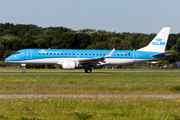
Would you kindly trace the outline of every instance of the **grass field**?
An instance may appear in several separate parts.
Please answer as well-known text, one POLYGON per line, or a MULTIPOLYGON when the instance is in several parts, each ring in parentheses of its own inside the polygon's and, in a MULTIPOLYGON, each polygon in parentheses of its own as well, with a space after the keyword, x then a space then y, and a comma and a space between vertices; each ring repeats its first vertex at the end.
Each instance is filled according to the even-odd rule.
POLYGON ((175 94, 180 93, 180 75, 178 74, 173 75, 169 74, 164 75, 152 74, 116 74, 106 74, 102 75, 96 74, 38 74, 21 74, 15 75, 11 74, 13 75, 0 75, 0 94, 22 94, 26 93, 31 94, 45 94, 58 93, 65 94, 63 93, 74 94, 129 94, 175 94))
MULTIPOLYGON (((144 120, 170 120, 180 120, 180 98, 153 98, 137 97, 115 98, 71 98, 14 98, 4 99, 0 98, 0 119, 9 120, 44 120, 42 119, 49 120, 98 120, 144 120)), ((180 94, 180 74, 168 74, 164 75, 152 74, 105 74, 76 74, 76 72, 84 72, 84 70, 80 70, 70 71, 71 72, 75 72, 75 74, 18 74, 0 75, 0 94, 46 94, 44 93, 52 94, 57 93, 64 94, 68 93, 69 94, 180 94)), ((180 72, 177 70, 134 70, 93 70, 99 72, 159 72, 180 72)), ((28 72, 66 72, 65 70, 55 69, 51 70, 47 69, 29 69, 28 72)), ((22 69, 0 69, 0 72, 21 72, 22 69)))
POLYGON ((25 99, 0 99, 1 103, 0 104, 0 119, 15 120, 13 119, 26 120, 43 120, 41 119, 50 120, 106 120, 156 120, 154 119, 161 120, 180 120, 179 112, 180 114, 180 98, 170 98, 166 99, 158 98, 134 98, 90 98, 86 99, 78 98, 39 98, 29 99, 31 98, 25 99))

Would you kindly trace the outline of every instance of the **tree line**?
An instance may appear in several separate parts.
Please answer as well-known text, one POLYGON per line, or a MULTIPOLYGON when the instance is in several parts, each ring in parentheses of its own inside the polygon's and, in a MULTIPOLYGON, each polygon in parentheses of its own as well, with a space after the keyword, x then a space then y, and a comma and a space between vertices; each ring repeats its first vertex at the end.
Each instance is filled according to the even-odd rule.
MULTIPOLYGON (((45 28, 39 27, 35 25, 16 24, 16 25, 9 23, 0 23, 0 61, 4 61, 7 56, 20 49, 33 48, 41 48, 62 49, 111 49, 116 48, 116 50, 135 50, 143 47, 149 44, 149 42, 157 35, 154 33, 150 34, 134 33, 122 32, 124 33, 109 32, 104 30, 86 29, 76 31, 68 28, 62 27, 49 27, 45 28)), ((168 40, 169 38, 166 48, 167 51, 174 51, 173 56, 166 59, 169 63, 175 62, 176 61, 180 61, 180 33, 176 34, 170 34, 168 40)))

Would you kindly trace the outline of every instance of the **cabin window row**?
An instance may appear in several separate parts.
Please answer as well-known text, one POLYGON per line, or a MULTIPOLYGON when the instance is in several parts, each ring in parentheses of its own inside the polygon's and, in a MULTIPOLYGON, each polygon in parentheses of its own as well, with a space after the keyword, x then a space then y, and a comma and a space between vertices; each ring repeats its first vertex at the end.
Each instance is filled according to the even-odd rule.
MULTIPOLYGON (((131 54, 129 53, 127 54, 117 54, 117 56, 131 56, 131 54)), ((116 54, 113 55, 116 56, 116 54)))
MULTIPOLYGON (((39 53, 39 55, 71 55, 75 55, 73 52, 72 54, 71 53, 67 54, 69 53, 39 53)), ((96 55, 99 56, 97 55, 103 56, 101 55, 105 56, 105 54, 89 54, 90 55, 96 55)), ((82 54, 78 53, 76 55, 84 55, 88 55, 88 54, 84 54, 80 53, 82 54)))
MULTIPOLYGON (((50 54, 46 53, 39 53, 39 55, 75 55, 74 53, 70 54, 72 53, 67 54, 69 53, 63 53, 65 54, 61 53, 48 53, 50 54)), ((119 56, 131 56, 129 52, 128 54, 114 54, 115 57, 116 55, 119 56)), ((101 55, 105 56, 107 54, 89 54, 91 57, 91 55, 95 56, 95 55, 99 56, 97 55, 103 56, 101 55)), ((76 55, 84 55, 83 53, 79 54, 81 53, 77 53, 76 55)), ((86 55, 88 55, 88 54, 84 54, 86 55)))

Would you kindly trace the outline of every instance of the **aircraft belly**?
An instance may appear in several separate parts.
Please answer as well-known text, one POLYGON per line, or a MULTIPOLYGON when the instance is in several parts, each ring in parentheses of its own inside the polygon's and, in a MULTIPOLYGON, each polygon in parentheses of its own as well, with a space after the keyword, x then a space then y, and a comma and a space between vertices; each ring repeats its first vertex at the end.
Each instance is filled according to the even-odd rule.
MULTIPOLYGON (((15 61, 11 61, 10 63, 28 64, 56 64, 60 61, 77 61, 75 60, 79 61, 77 60, 87 59, 85 58, 45 58, 43 59, 33 59, 29 60, 15 61)), ((137 60, 131 59, 125 59, 109 58, 105 58, 107 59, 98 62, 96 61, 97 62, 91 64, 94 64, 94 66, 98 66, 113 65, 125 65, 137 63, 147 61, 147 59, 135 59, 137 60)), ((91 62, 87 62, 87 63, 91 63, 92 62, 91 60, 91 62)))

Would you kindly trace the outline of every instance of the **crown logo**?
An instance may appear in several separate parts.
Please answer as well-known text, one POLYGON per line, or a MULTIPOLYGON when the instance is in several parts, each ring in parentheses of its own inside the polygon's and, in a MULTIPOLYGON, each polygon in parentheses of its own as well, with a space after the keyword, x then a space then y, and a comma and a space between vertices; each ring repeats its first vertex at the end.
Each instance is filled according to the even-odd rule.
POLYGON ((162 41, 162 39, 161 38, 157 38, 156 41, 162 41))

